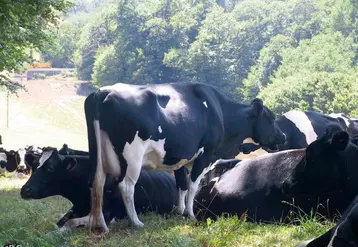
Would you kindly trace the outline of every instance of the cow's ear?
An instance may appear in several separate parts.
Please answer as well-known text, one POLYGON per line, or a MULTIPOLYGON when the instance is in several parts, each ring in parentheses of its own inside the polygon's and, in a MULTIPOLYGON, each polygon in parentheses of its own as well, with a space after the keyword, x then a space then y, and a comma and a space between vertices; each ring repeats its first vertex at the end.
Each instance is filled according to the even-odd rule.
POLYGON ((350 140, 348 133, 344 131, 340 131, 338 132, 337 132, 333 135, 331 143, 333 148, 339 151, 341 151, 345 150, 350 140))
POLYGON ((74 168, 77 164, 77 160, 75 158, 71 157, 66 157, 63 161, 63 163, 65 170, 69 170, 68 171, 74 168))
POLYGON ((260 116, 262 114, 263 110, 263 101, 261 99, 255 98, 252 102, 251 104, 253 108, 253 115, 256 116, 260 116))

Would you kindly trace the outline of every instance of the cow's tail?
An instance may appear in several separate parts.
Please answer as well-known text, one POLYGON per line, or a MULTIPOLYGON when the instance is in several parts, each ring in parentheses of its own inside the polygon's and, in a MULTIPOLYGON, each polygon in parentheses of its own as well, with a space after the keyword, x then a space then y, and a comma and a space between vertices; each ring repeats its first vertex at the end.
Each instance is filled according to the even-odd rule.
POLYGON ((97 227, 103 228, 104 232, 109 231, 105 223, 102 212, 103 195, 103 191, 105 180, 105 174, 102 162, 101 135, 99 119, 99 105, 107 95, 98 91, 95 93, 93 93, 86 98, 85 103, 85 111, 88 134, 88 139, 89 151, 91 167, 91 176, 89 182, 90 187, 92 188, 91 193, 91 202, 90 227, 89 225, 90 231, 97 227))

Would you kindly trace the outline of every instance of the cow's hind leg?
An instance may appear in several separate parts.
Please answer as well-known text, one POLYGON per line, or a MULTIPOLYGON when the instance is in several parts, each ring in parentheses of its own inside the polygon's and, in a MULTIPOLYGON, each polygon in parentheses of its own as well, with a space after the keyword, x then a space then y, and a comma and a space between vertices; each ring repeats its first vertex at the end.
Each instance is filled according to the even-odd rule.
POLYGON ((176 212, 181 215, 184 213, 185 207, 185 198, 187 193, 188 187, 188 183, 187 178, 186 169, 184 166, 174 171, 175 178, 178 191, 178 207, 176 208, 176 212))
POLYGON ((103 195, 103 191, 105 182, 105 174, 102 166, 97 166, 96 174, 95 177, 93 187, 91 191, 92 198, 92 202, 90 222, 89 224, 90 226, 90 231, 97 229, 104 232, 109 232, 109 230, 106 224, 102 210, 103 195))
POLYGON ((140 157, 142 156, 135 156, 139 159, 128 159, 127 162, 127 169, 126 174, 123 180, 123 181, 120 182, 118 186, 120 190, 122 197, 124 205, 125 205, 129 220, 130 224, 136 227, 143 227, 144 225, 139 219, 137 213, 135 209, 134 200, 134 195, 135 185, 139 177, 141 169, 142 164, 142 160, 140 157))
POLYGON ((91 193, 91 209, 89 225, 90 231, 92 231, 95 229, 99 229, 100 231, 109 232, 108 228, 105 221, 102 210, 103 196, 103 192, 106 176, 104 169, 103 165, 104 166, 102 158, 102 139, 101 132, 98 120, 94 120, 94 130, 96 139, 97 159, 95 174, 92 188, 91 193))
POLYGON ((188 195, 187 202, 184 214, 189 216, 191 218, 195 219, 195 216, 193 210, 193 206, 194 198, 197 192, 199 185, 200 181, 209 169, 209 167, 205 167, 209 164, 207 164, 208 160, 206 155, 204 154, 199 157, 194 161, 194 165, 191 172, 189 182, 188 195))

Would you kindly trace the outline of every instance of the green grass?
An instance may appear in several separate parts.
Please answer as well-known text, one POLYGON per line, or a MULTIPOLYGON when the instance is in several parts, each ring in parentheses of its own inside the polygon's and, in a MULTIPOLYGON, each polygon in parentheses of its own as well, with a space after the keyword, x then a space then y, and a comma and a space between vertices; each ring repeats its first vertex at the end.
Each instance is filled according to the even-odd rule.
POLYGON ((102 239, 89 235, 87 229, 76 229, 71 232, 62 233, 56 232, 56 222, 72 205, 64 198, 56 196, 40 200, 21 200, 19 193, 19 189, 26 180, 0 178, 0 246, 8 242, 13 243, 15 242, 24 246, 101 246, 105 247, 116 246, 137 247, 146 246, 150 247, 167 246, 189 247, 244 246, 280 246, 284 247, 295 246, 298 242, 318 236, 332 227, 332 223, 322 225, 313 218, 300 219, 302 225, 260 224, 255 224, 240 220, 239 217, 221 218, 217 221, 197 222, 178 216, 165 217, 151 213, 139 216, 146 226, 142 229, 129 228, 126 219, 111 225, 110 230, 102 239))

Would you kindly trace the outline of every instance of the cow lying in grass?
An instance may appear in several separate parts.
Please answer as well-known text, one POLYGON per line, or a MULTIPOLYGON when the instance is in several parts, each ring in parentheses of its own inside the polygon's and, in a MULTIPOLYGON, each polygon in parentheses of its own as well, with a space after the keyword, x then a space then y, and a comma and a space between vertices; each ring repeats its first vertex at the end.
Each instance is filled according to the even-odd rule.
POLYGON ((310 144, 306 149, 289 150, 265 155, 252 159, 242 161, 222 175, 212 180, 197 193, 196 198, 195 209, 198 219, 204 219, 208 217, 216 218, 218 215, 247 213, 249 220, 258 221, 264 221, 281 220, 285 222, 290 221, 290 212, 308 214, 317 212, 326 216, 331 216, 338 212, 343 212, 358 192, 358 168, 357 164, 358 154, 358 147, 351 142, 348 133, 335 126, 331 126, 323 136, 310 144), (321 204, 329 207, 325 208, 317 206, 321 204))
POLYGON ((324 234, 319 237, 315 239, 303 242, 297 245, 296 247, 354 247, 358 246, 358 195, 345 211, 342 216, 340 220, 337 222, 336 226, 331 229, 324 234))
MULTIPOLYGON (((73 207, 56 223, 61 230, 71 229, 80 225, 87 226, 89 221, 90 203, 90 190, 88 183, 90 172, 89 157, 82 155, 62 155, 54 148, 45 148, 40 158, 38 167, 27 182, 21 189, 21 197, 24 199, 39 199, 55 195, 60 195, 73 202, 73 207)), ((142 168, 138 182, 135 188, 135 205, 138 212, 155 211, 162 214, 170 213, 177 202, 178 196, 174 178, 168 172, 158 171, 149 172, 142 168)), ((121 195, 114 179, 108 176, 105 188, 105 197, 103 210, 106 222, 108 223, 113 219, 123 219, 127 216, 121 195)), ((60 151, 64 154, 64 149, 60 151)))

